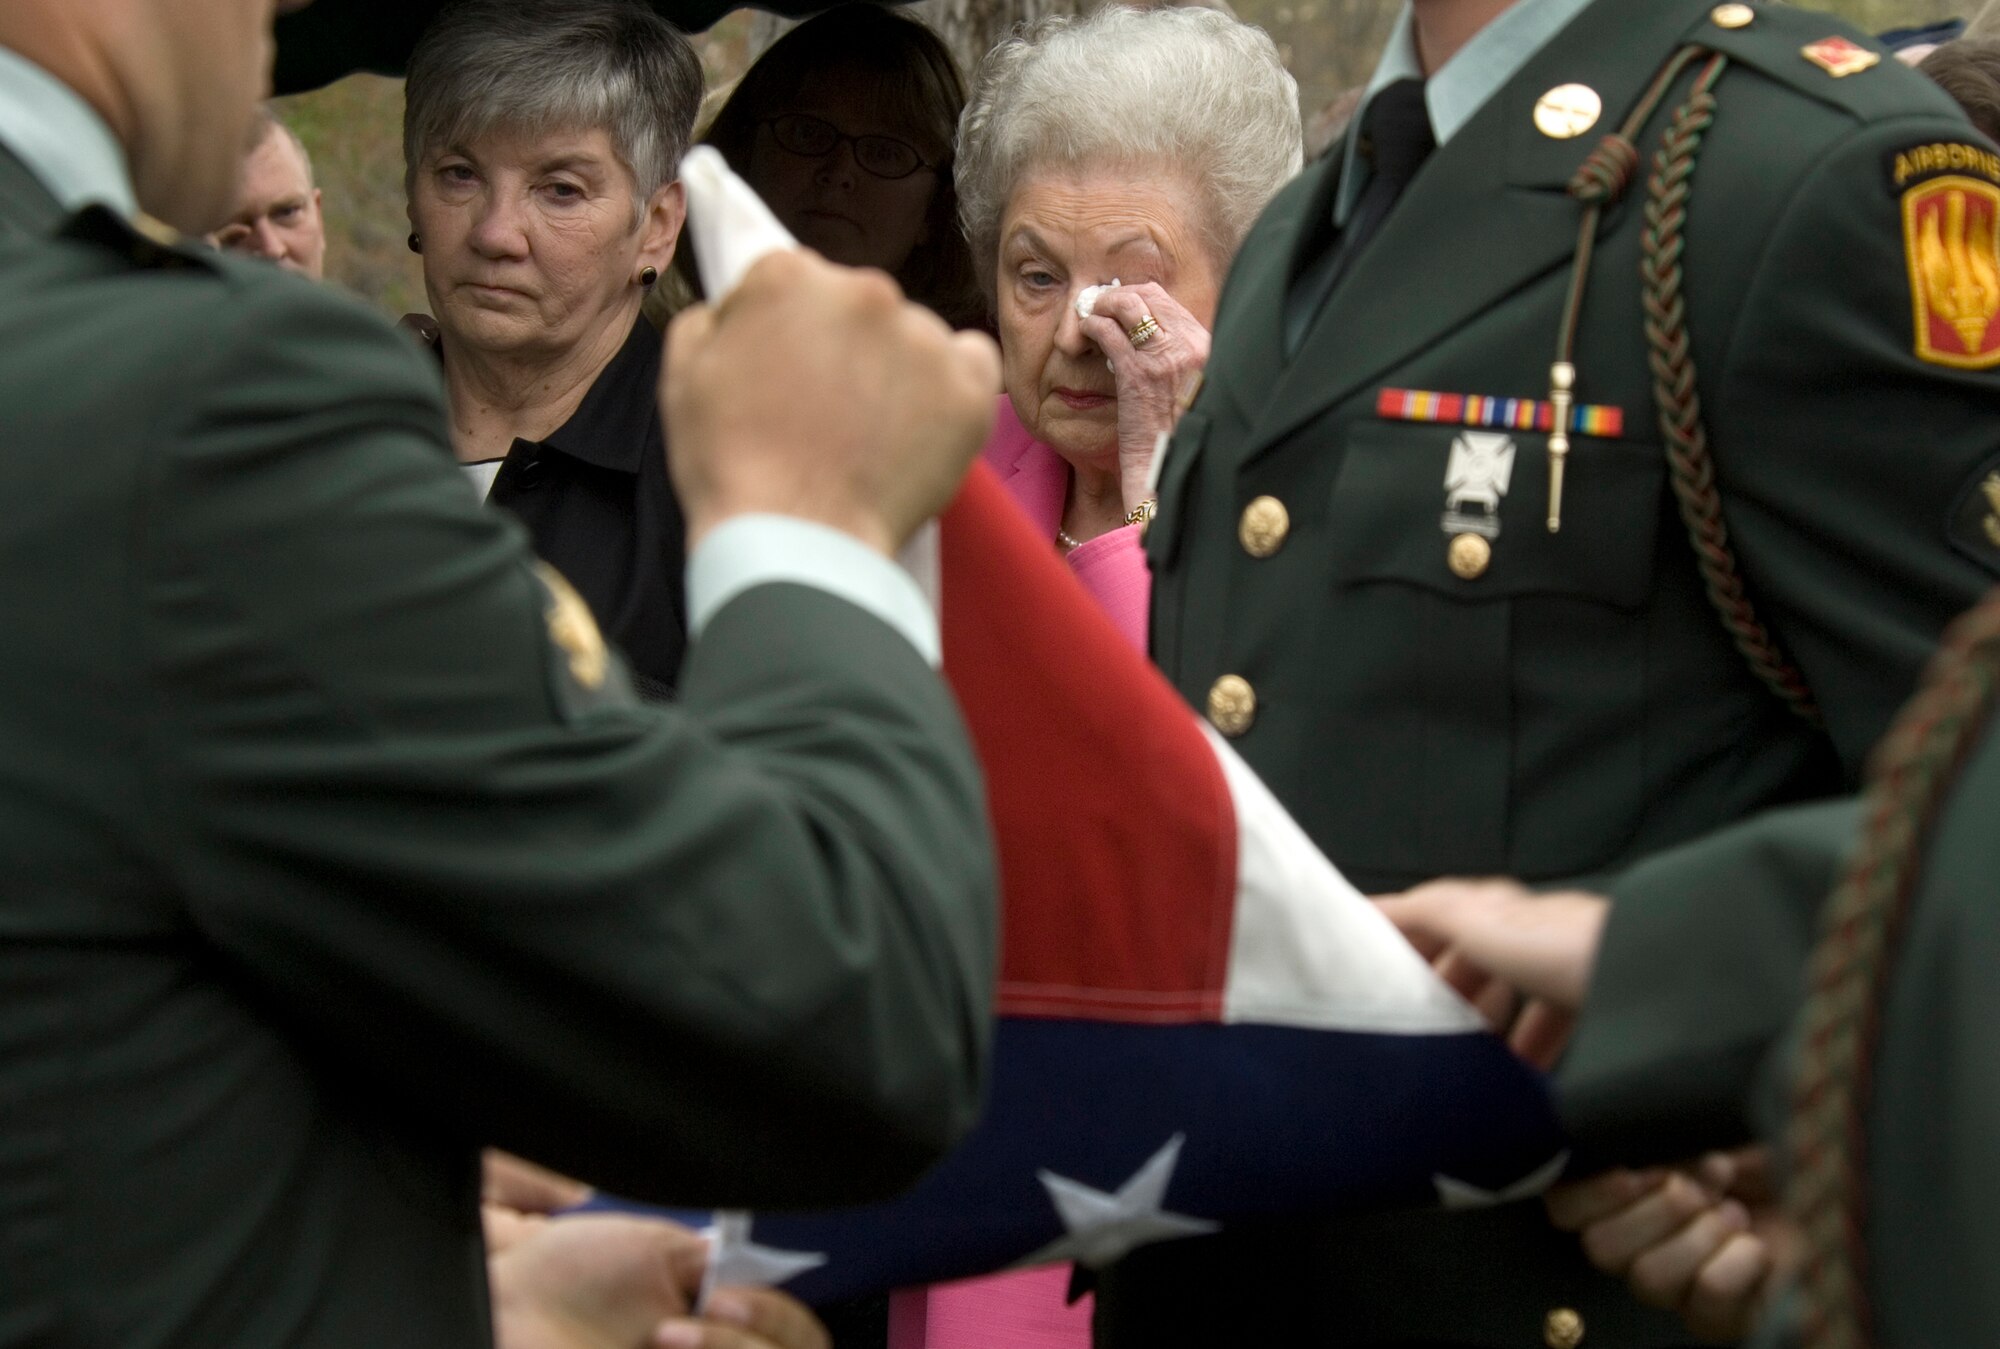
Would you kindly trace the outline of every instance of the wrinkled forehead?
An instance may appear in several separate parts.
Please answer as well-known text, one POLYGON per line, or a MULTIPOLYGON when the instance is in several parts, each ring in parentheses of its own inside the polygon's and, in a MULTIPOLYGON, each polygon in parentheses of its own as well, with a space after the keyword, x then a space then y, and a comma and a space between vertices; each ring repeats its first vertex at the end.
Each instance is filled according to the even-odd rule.
POLYGON ((283 128, 274 127, 245 158, 239 189, 239 201, 244 208, 254 212, 281 198, 309 194, 313 186, 305 159, 283 128))
POLYGON ((1191 184, 1166 166, 1092 162, 1076 165, 1050 165, 1029 171, 1016 181, 1002 209, 1001 246, 1022 240, 1048 248, 1084 251, 1108 257, 1129 256, 1137 260, 1176 260, 1199 241, 1202 221, 1191 184))
POLYGON ((304 153, 291 134, 282 126, 274 122, 269 124, 246 156, 247 171, 283 172, 309 185, 310 173, 304 153))
POLYGON ((482 163, 503 163, 529 169, 560 165, 598 165, 621 172, 629 185, 636 175, 616 144, 612 128, 590 119, 553 113, 536 115, 496 108, 461 113, 423 153, 427 160, 447 154, 462 154, 482 163))

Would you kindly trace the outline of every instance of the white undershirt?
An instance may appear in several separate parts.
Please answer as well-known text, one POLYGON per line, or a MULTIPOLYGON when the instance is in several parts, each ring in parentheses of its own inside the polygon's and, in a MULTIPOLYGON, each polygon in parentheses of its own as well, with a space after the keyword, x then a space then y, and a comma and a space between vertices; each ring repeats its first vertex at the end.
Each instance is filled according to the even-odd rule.
POLYGON ((485 461, 461 464, 461 468, 474 487, 475 492, 482 501, 489 497, 498 472, 505 460, 496 459, 485 461))

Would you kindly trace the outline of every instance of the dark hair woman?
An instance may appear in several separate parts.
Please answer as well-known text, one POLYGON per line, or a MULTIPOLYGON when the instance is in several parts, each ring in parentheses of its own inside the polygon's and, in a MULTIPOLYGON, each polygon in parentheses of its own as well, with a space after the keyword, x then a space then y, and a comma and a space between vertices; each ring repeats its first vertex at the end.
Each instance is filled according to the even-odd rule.
POLYGON ((944 43, 921 23, 871 4, 848 4, 821 14, 785 34, 748 70, 717 114, 704 140, 719 149, 799 240, 838 263, 879 268, 895 276, 907 294, 958 326, 983 325, 986 306, 957 223, 958 205, 953 183, 956 125, 967 95, 964 81, 944 43))

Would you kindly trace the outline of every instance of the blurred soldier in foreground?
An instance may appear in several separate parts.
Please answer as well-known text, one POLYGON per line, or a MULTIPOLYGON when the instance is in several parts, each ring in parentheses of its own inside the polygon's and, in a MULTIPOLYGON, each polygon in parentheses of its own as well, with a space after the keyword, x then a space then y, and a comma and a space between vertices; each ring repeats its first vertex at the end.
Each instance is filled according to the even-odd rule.
POLYGON ((792 254, 764 261, 723 305, 681 316, 663 379, 689 536, 692 646, 678 708, 642 708, 580 601, 464 483, 450 457, 437 378, 383 322, 320 286, 183 240, 225 218, 269 61, 275 0, 11 0, 0 12, 0 326, 33 336, 0 355, 0 452, 25 486, 0 508, 0 597, 11 653, 0 682, 0 1262, 0 1344, 476 1347, 489 1339, 476 1150, 489 1143, 634 1194, 698 1205, 821 1205, 884 1196, 936 1159, 975 1116, 990 1028, 994 881, 976 766, 935 664, 936 623, 890 553, 948 498, 990 426, 996 352, 901 300, 890 281, 792 254), (776 367, 791 397, 765 396, 776 367))
POLYGON ((245 158, 236 203, 226 224, 208 235, 209 242, 220 249, 263 258, 318 281, 323 275, 326 244, 321 192, 314 182, 310 159, 301 140, 265 106, 260 105, 255 143, 245 158))
POLYGON ((1638 1163, 1670 1162, 1761 1134, 1786 1149, 1786 1225, 1756 1224, 1709 1159, 1686 1174, 1617 1172, 1552 1193, 1549 1209, 1603 1268, 1628 1279, 1643 1300, 1681 1312, 1702 1337, 1735 1337, 1762 1317, 1762 1343, 1797 1333, 1807 1347, 1979 1346, 2000 1343, 2000 1229, 1990 1200, 2000 1188, 2000 1062, 1991 1040, 2000 1009, 2000 910, 1993 902, 1993 876, 2000 867, 2000 745, 1990 726, 2000 675, 2000 599, 1989 599, 1954 627, 1925 684, 1878 750, 1863 798, 1788 809, 1649 860, 1606 886, 1612 902, 1579 893, 1534 896, 1506 882, 1439 881, 1384 904, 1417 943, 1531 995, 1583 1011, 1558 1078, 1565 1120, 1594 1153, 1638 1163))

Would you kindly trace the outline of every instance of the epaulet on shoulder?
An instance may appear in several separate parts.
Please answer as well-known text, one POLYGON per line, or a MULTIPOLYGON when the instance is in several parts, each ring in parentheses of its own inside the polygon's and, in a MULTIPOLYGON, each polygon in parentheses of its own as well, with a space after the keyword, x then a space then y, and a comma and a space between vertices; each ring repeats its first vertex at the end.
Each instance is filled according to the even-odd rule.
POLYGON ((187 238, 164 223, 143 214, 129 220, 104 206, 91 204, 66 219, 59 232, 61 237, 105 248, 141 270, 214 269, 214 257, 206 245, 187 238))
MULTIPOLYGON (((1705 46, 1817 100, 1844 109, 1863 120, 1926 112, 1960 115, 1939 88, 1888 53, 1879 43, 1832 15, 1781 3, 1746 3, 1728 0, 1713 7, 1684 35, 1684 42, 1705 46)), ((1727 93, 1719 86, 1716 97, 1726 105, 1727 93)))

